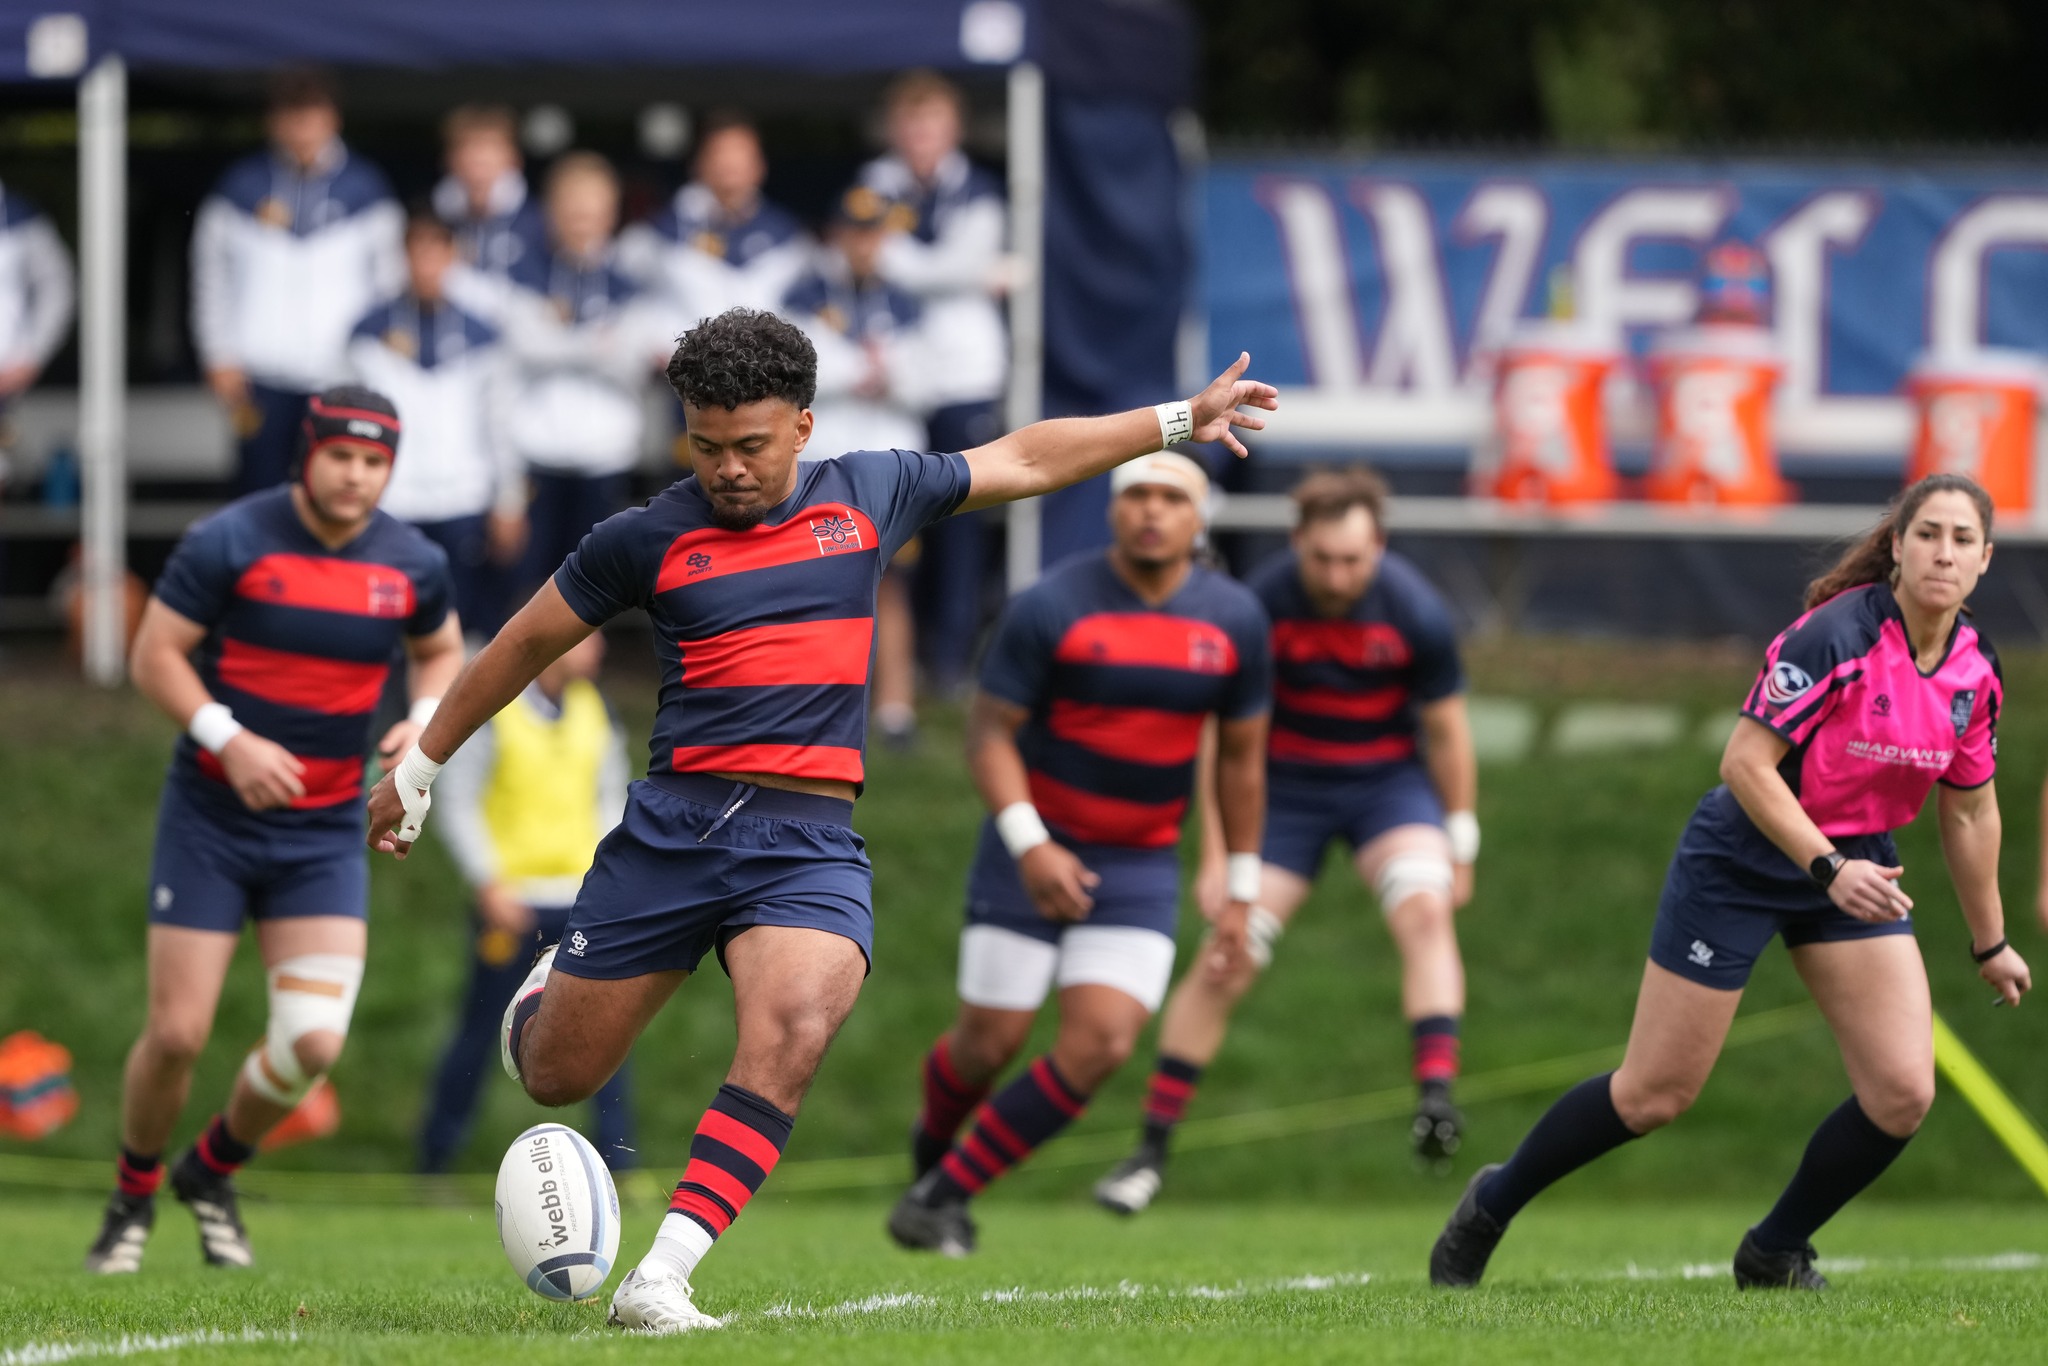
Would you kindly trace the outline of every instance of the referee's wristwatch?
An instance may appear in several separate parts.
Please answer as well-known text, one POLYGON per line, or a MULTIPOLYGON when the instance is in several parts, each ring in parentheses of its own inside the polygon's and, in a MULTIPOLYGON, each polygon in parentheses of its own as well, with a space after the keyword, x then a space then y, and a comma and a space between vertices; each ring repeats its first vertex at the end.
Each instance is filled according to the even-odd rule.
POLYGON ((1830 886, 1847 860, 1846 856, 1837 851, 1831 851, 1815 858, 1810 864, 1808 870, 1810 876, 1817 885, 1824 889, 1830 886))

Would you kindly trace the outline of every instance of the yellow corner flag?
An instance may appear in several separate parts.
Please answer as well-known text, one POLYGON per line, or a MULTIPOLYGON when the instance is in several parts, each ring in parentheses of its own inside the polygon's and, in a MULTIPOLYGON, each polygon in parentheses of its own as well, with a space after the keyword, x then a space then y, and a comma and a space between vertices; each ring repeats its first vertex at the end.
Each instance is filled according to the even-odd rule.
POLYGON ((1939 1072, 1956 1088, 2044 1193, 2048 1195, 2048 1140, 1937 1013, 1933 1017, 1935 1056, 1939 1072))

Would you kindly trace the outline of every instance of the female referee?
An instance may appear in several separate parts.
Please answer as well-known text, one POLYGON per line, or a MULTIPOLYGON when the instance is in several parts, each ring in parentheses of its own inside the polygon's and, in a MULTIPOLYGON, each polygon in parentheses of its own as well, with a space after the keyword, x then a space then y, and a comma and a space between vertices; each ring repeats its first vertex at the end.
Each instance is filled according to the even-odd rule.
POLYGON ((1890 831, 1912 820, 1938 781, 1940 835, 1981 976, 2011 1005, 2031 987, 2028 966, 2006 942, 1996 874, 2001 830, 1993 783, 2001 681, 1996 655, 1961 612, 1990 559, 1991 500, 1973 481, 1936 474, 1905 489, 1881 523, 1806 591, 1807 611, 1772 644, 1721 761, 1722 784, 1703 798, 1681 837, 1662 896, 1628 1046, 1619 1070, 1584 1081, 1551 1106, 1509 1160, 1477 1172, 1430 1254, 1431 1281, 1439 1286, 1476 1286, 1509 1221, 1540 1191, 1599 1156, 1674 1119, 1693 1102, 1712 1069, 1759 951, 1778 934, 1837 1037, 1854 1093, 1819 1125, 1778 1204, 1743 1237, 1732 1264, 1737 1286, 1823 1289, 1810 1236, 1887 1168, 1919 1126, 1935 1094, 1930 994, 1890 831))

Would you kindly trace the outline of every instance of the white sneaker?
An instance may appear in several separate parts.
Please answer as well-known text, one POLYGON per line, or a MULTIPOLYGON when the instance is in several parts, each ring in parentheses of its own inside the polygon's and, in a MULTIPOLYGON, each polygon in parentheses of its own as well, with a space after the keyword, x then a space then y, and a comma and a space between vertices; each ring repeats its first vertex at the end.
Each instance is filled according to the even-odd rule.
POLYGON ((1130 1216, 1145 1210, 1157 1195, 1163 1183, 1163 1175, 1158 1161, 1149 1152, 1141 1151, 1122 1162, 1099 1181, 1094 1188, 1094 1196, 1098 1204, 1115 1213, 1130 1216))
POLYGON ((646 1278, 637 1267, 627 1273, 612 1297, 608 1323, 627 1331, 651 1335, 666 1335, 723 1327, 722 1321, 697 1309, 691 1299, 692 1289, 687 1279, 678 1274, 646 1278))
POLYGON ((501 1062, 506 1073, 515 1083, 522 1080, 520 1069, 511 1049, 511 1033, 515 1014, 520 1004, 533 995, 543 990, 557 952, 557 946, 551 946, 543 952, 506 1007, 501 1024, 501 1062))

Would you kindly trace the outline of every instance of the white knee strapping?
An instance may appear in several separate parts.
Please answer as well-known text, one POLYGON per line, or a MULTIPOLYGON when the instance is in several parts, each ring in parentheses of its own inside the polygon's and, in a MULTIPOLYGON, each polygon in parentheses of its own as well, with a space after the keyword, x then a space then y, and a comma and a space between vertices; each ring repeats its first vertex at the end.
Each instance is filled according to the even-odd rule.
POLYGON ((1454 884, 1454 873, 1451 863, 1443 854, 1434 852, 1399 853, 1389 858, 1378 874, 1374 885, 1383 913, 1390 914, 1410 897, 1425 893, 1433 893, 1448 899, 1454 884))
POLYGON ((249 1054, 243 1070, 252 1091, 278 1105, 293 1106, 306 1095, 317 1078, 307 1074, 296 1054, 295 1043, 310 1034, 325 1031, 346 1036, 363 974, 363 959, 343 954, 306 954, 281 961, 267 973, 269 1020, 265 1040, 249 1054))
POLYGON ((1255 966, 1261 970, 1270 966, 1273 958, 1273 948, 1285 930, 1285 922, 1262 906, 1253 905, 1250 909, 1247 925, 1247 951, 1255 966))
POLYGON ((1060 954, 1059 946, 1003 927, 988 925, 970 925, 962 932, 957 981, 958 996, 966 1004, 991 1009, 1035 1011, 1041 1006, 1051 986, 1060 954))
POLYGON ((1083 923, 1065 929, 1059 947, 1056 980, 1060 988, 1086 984, 1112 987, 1138 1000, 1149 1012, 1158 1012, 1170 983, 1175 951, 1174 939, 1158 931, 1126 926, 1093 926, 1083 923))

